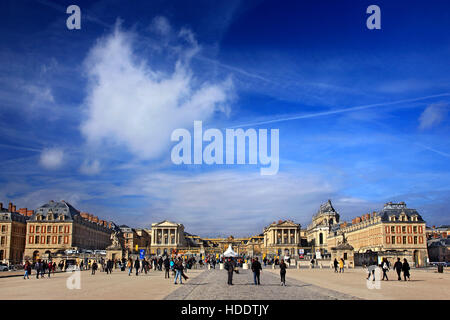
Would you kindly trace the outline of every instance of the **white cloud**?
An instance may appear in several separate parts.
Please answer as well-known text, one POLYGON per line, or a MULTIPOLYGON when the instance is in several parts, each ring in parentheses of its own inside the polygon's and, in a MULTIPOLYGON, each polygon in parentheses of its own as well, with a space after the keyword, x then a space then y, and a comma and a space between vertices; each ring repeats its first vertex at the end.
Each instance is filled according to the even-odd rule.
POLYGON ((436 103, 434 104, 430 104, 423 112, 419 118, 419 127, 421 130, 428 129, 432 128, 432 127, 437 125, 442 122, 445 118, 448 111, 448 104, 444 103, 436 103))
POLYGON ((80 168, 80 172, 83 174, 88 175, 95 175, 99 173, 100 173, 101 169, 99 160, 95 160, 91 161, 85 160, 81 166, 80 168))
POLYGON ((41 153, 40 158, 40 165, 47 169, 55 169, 59 168, 63 164, 64 154, 63 150, 56 148, 52 148, 48 149, 44 149, 41 153))
POLYGON ((208 83, 198 83, 189 65, 190 57, 199 50, 191 31, 184 29, 177 36, 184 44, 189 43, 188 47, 178 46, 176 51, 179 56, 175 64, 172 72, 161 72, 149 66, 149 62, 138 58, 133 51, 133 34, 124 32, 117 25, 115 31, 107 37, 99 41, 91 51, 86 61, 86 68, 90 84, 84 106, 86 117, 80 129, 90 144, 99 145, 104 142, 125 147, 141 159, 156 159, 170 146, 170 133, 177 128, 192 128, 194 120, 210 120, 216 111, 226 111, 229 106, 229 99, 232 89, 232 84, 230 80, 218 84, 208 83))

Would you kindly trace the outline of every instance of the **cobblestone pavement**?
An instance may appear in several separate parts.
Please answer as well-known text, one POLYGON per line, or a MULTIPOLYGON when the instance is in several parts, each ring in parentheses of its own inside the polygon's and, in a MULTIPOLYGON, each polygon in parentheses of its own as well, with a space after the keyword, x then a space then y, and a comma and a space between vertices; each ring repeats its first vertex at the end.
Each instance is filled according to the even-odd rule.
POLYGON ((320 287, 287 277, 286 281, 287 287, 280 286, 280 280, 279 275, 264 271, 261 275, 261 285, 257 286, 253 285, 253 275, 251 270, 240 270, 239 274, 234 273, 233 280, 233 286, 227 286, 227 274, 225 270, 219 270, 207 270, 195 278, 186 282, 163 299, 169 300, 181 300, 185 299, 194 300, 219 300, 226 299, 239 300, 243 299, 248 300, 328 300, 346 299, 344 300, 357 299, 356 297, 320 287))

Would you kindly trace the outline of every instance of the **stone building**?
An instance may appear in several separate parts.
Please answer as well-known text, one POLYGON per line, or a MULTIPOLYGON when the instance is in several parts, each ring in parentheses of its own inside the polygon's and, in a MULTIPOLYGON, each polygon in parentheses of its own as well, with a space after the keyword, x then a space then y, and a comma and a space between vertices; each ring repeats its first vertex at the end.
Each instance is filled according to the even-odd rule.
POLYGON ((103 250, 111 243, 110 236, 113 229, 113 224, 99 219, 89 214, 85 214, 82 216, 80 212, 67 202, 63 201, 57 202, 53 200, 36 209, 36 212, 31 216, 27 222, 26 244, 25 248, 24 259, 35 260, 40 258, 47 259, 63 254, 68 249, 81 251, 82 249, 97 250, 103 250))
POLYGON ((158 255, 170 254, 175 252, 178 250, 187 248, 187 243, 185 238, 184 225, 165 220, 158 223, 152 223, 151 230, 151 253, 158 255))
POLYGON ((262 252, 267 255, 276 255, 280 256, 288 254, 293 257, 298 256, 299 250, 305 247, 306 245, 305 241, 302 241, 300 224, 295 223, 290 220, 281 221, 274 222, 265 228, 263 234, 264 239, 262 252))
POLYGON ((12 203, 10 203, 8 209, 4 208, 2 203, 0 203, 0 262, 8 264, 18 264, 22 262, 25 247, 26 223, 27 217, 16 212, 15 207, 12 203))
POLYGON ((414 209, 407 208, 405 202, 395 203, 390 202, 385 204, 383 210, 352 219, 352 223, 343 223, 333 226, 327 240, 329 248, 336 247, 343 239, 344 233, 348 243, 355 249, 355 264, 363 264, 365 261, 358 261, 356 255, 358 253, 362 255, 367 254, 371 254, 375 255, 380 259, 385 257, 392 261, 397 257, 406 258, 417 266, 424 266, 428 257, 425 230, 426 225, 420 214, 414 209))
POLYGON ((328 245, 327 241, 329 232, 331 228, 339 223, 340 215, 334 208, 330 199, 327 202, 321 205, 317 213, 313 216, 311 224, 307 227, 306 234, 308 244, 311 248, 313 252, 319 252, 323 255, 328 253, 328 245))
POLYGON ((139 250, 142 249, 149 253, 151 245, 150 240, 151 242, 151 237, 148 230, 142 229, 137 229, 129 227, 126 225, 121 225, 120 228, 122 235, 124 239, 124 248, 128 254, 135 254, 139 253, 139 250))

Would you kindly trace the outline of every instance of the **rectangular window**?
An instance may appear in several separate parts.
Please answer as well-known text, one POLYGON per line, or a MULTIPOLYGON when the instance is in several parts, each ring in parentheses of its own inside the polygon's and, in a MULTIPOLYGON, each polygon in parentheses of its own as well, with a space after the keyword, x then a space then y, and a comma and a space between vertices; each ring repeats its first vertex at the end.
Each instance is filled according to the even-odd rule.
POLYGON ((386 243, 389 244, 390 244, 390 238, 388 235, 386 238, 386 243))
POLYGON ((52 243, 55 244, 56 244, 57 240, 57 238, 58 237, 54 236, 52 238, 52 243))
POLYGON ((412 227, 410 226, 408 226, 407 231, 408 229, 408 233, 412 233, 412 227))
POLYGON ((385 227, 385 231, 388 235, 390 231, 390 228, 387 226, 385 227))
POLYGON ((62 242, 62 236, 58 236, 58 244, 61 244, 62 242))
POLYGON ((421 226, 419 226, 419 233, 423 233, 423 227, 421 226))
POLYGON ((35 236, 35 241, 34 242, 35 244, 39 244, 39 236, 35 236))
POLYGON ((33 244, 33 236, 29 236, 29 244, 33 244))
POLYGON ((40 243, 43 244, 45 243, 45 237, 43 236, 41 236, 41 239, 40 243))
POLYGON ((396 233, 401 233, 401 228, 402 227, 398 226, 396 228, 396 233))
POLYGON ((406 236, 403 236, 403 244, 406 244, 406 236))
POLYGON ((393 235, 391 240, 393 241, 391 241, 393 245, 394 243, 395 245, 395 235, 394 237, 393 235))
POLYGON ((30 225, 29 230, 30 233, 34 233, 34 225, 30 225))
POLYGON ((395 226, 391 226, 391 233, 395 233, 395 226))
POLYGON ((63 231, 63 226, 59 226, 59 233, 62 233, 63 231))
POLYGON ((6 226, 4 225, 2 225, 1 230, 2 232, 6 232, 6 226))
POLYGON ((414 236, 414 244, 417 244, 417 236, 414 236))
POLYGON ((5 238, 6 237, 2 236, 0 242, 1 245, 4 245, 5 243, 5 238))
POLYGON ((402 233, 406 233, 406 226, 402 226, 402 233))
POLYGON ((46 233, 46 226, 43 226, 42 229, 42 233, 46 233))
POLYGON ((397 236, 397 240, 396 238, 397 244, 401 244, 402 243, 402 239, 401 236, 397 236))
POLYGON ((68 236, 64 236, 64 244, 68 244, 68 236))
POLYGON ((416 233, 417 233, 417 226, 414 226, 413 228, 413 232, 416 233))
POLYGON ((412 241, 412 236, 408 236, 408 244, 412 244, 413 240, 412 241))
POLYGON ((53 226, 53 233, 57 233, 57 226, 53 226))
POLYGON ((51 236, 47 236, 47 244, 50 244, 51 242, 51 236))
POLYGON ((423 244, 423 238, 421 235, 419 238, 419 243, 422 244, 423 244))
POLYGON ((40 233, 40 226, 36 226, 36 233, 40 233))

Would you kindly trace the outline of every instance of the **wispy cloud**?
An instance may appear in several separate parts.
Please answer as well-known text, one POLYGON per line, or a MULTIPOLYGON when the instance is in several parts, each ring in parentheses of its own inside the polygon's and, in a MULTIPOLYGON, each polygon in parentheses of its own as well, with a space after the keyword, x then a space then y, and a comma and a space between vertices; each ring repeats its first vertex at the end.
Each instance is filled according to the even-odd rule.
POLYGON ((62 166, 64 157, 64 151, 60 149, 56 148, 51 148, 49 149, 45 149, 41 152, 40 159, 40 163, 44 168, 49 169, 56 169, 62 166))
POLYGON ((441 102, 439 103, 435 103, 428 105, 419 118, 419 129, 423 130, 432 128, 442 122, 445 118, 448 112, 449 108, 448 103, 441 102))

